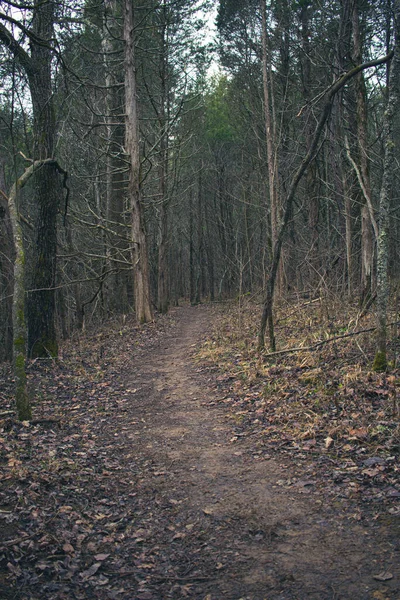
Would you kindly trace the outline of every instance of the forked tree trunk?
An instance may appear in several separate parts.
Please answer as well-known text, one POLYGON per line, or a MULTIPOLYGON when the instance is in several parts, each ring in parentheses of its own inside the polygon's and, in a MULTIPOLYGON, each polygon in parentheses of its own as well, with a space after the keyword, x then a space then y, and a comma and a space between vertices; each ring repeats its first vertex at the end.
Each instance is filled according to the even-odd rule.
POLYGON ((136 319, 142 323, 151 321, 153 317, 152 313, 150 292, 147 242, 145 232, 143 210, 141 198, 140 172, 139 136, 136 77, 134 30, 134 14, 131 0, 124 0, 124 21, 123 34, 125 45, 125 120, 126 127, 125 138, 126 152, 128 157, 129 169, 128 195, 130 204, 132 224, 132 258, 134 278, 134 292, 136 319))

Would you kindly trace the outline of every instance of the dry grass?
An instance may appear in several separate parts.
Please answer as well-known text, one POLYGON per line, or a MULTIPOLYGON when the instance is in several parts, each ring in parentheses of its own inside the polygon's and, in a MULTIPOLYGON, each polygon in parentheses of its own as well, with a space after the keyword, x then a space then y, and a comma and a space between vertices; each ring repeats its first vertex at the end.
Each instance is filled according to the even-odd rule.
MULTIPOLYGON (((396 331, 391 330, 392 338, 389 354, 391 373, 375 374, 371 368, 375 349, 373 332, 342 338, 319 347, 312 351, 307 350, 273 356, 256 352, 257 334, 261 308, 254 303, 242 301, 240 308, 235 304, 227 305, 214 330, 212 337, 203 346, 197 356, 198 360, 221 373, 218 379, 224 393, 220 401, 229 406, 236 429, 258 433, 258 440, 270 441, 289 440, 304 447, 324 447, 332 452, 352 453, 366 447, 391 453, 398 452, 400 444, 399 407, 397 397, 400 380, 397 364, 398 340, 396 331)), ((308 347, 322 340, 374 327, 373 317, 369 315, 360 319, 354 306, 344 305, 337 301, 319 301, 294 304, 282 304, 276 311, 276 334, 278 349, 308 347)))

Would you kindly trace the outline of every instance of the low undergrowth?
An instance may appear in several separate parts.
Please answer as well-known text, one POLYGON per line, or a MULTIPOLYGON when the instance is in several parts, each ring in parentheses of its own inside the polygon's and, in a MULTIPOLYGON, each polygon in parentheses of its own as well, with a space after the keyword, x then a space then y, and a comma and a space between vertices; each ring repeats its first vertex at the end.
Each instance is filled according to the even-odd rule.
POLYGON ((230 305, 218 321, 212 335, 197 355, 198 360, 216 373, 220 395, 218 402, 226 406, 232 427, 232 443, 240 443, 240 439, 251 438, 254 456, 268 456, 273 452, 283 453, 304 462, 312 458, 308 470, 311 476, 321 468, 334 482, 345 481, 346 490, 334 488, 334 493, 353 495, 355 491, 372 493, 373 497, 388 500, 390 510, 400 514, 399 508, 391 505, 400 499, 400 488, 398 460, 400 445, 399 399, 400 373, 397 363, 397 331, 391 329, 390 372, 377 373, 371 370, 375 351, 372 315, 357 319, 357 309, 335 302, 317 301, 282 304, 276 310, 278 353, 257 352, 257 332, 261 310, 260 306, 250 302, 230 305), (282 350, 296 348, 296 352, 286 353, 282 350), (320 344, 335 337, 339 339, 320 344))

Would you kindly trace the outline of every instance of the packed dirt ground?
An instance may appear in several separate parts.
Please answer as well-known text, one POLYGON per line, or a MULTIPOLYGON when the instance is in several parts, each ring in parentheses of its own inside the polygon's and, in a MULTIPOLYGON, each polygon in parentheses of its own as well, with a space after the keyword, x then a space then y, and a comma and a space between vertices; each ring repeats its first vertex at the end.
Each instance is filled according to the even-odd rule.
POLYGON ((30 384, 36 398, 32 423, 18 423, 10 411, 11 377, 5 365, 2 374, 0 437, 1 458, 0 519, 0 599, 61 600, 73 599, 130 600, 198 599, 203 600, 370 600, 400 599, 400 520, 399 441, 395 369, 390 376, 367 373, 367 353, 361 345, 359 361, 330 344, 315 353, 260 357, 234 332, 246 329, 249 317, 243 309, 204 305, 179 307, 153 324, 140 328, 128 321, 78 337, 66 344, 60 362, 37 362, 30 365, 30 384))

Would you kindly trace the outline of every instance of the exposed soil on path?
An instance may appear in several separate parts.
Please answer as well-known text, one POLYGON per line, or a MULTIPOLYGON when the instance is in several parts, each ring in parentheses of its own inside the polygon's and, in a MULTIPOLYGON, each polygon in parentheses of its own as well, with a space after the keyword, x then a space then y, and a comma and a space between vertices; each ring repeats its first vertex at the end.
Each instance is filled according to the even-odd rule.
MULTIPOLYGON (((3 597, 63 599, 76 598, 150 600, 154 599, 249 600, 400 599, 399 532, 370 520, 354 521, 349 506, 343 507, 339 499, 326 501, 324 494, 306 481, 296 489, 283 489, 279 482, 290 477, 294 467, 287 458, 254 456, 251 452, 251 439, 231 443, 231 430, 223 408, 211 402, 217 393, 214 378, 200 367, 193 358, 194 348, 204 339, 213 315, 212 309, 200 306, 178 308, 173 313, 175 324, 132 358, 132 364, 125 364, 124 388, 112 404, 107 404, 103 416, 93 415, 92 453, 86 477, 76 473, 79 491, 67 492, 70 479, 66 480, 62 507, 58 499, 58 515, 53 521, 54 532, 62 526, 69 529, 70 552, 63 545, 65 557, 56 573, 43 566, 40 576, 31 579, 25 574, 30 565, 20 559, 22 573, 15 573, 19 584, 3 597), (96 513, 98 525, 86 525, 82 514, 96 513)), ((73 433, 64 431, 64 440, 73 437, 73 433)))

